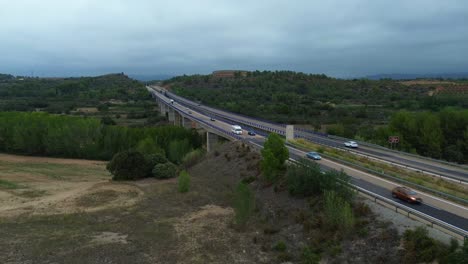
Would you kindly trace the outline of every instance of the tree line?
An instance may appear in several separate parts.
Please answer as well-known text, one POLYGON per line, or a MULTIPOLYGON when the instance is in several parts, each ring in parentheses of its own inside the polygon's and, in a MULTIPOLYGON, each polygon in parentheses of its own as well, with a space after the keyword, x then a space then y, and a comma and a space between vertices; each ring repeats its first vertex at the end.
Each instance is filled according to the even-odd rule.
POLYGON ((164 154, 171 162, 180 163, 185 154, 202 145, 202 140, 196 132, 173 126, 166 126, 146 128, 145 127, 137 128, 103 125, 99 119, 91 118, 85 118, 36 112, 31 113, 15 112, 0 112, 0 151, 5 152, 32 155, 40 155, 62 157, 109 160, 118 152, 136 148, 164 154))
POLYGON ((459 110, 447 108, 439 112, 416 112, 400 111, 394 114, 387 126, 376 128, 365 134, 361 134, 362 138, 382 145, 389 146, 388 140, 388 136, 399 136, 399 142, 396 146, 398 149, 422 155, 440 159, 440 158, 461 163, 468 163, 468 110, 459 110))
POLYGON ((70 111, 77 107, 94 107, 102 102, 112 99, 124 101, 140 101, 149 99, 149 95, 142 83, 131 79, 122 73, 91 77, 69 78, 45 78, 15 77, 8 75, 0 75, 0 96, 2 100, 0 103, 0 111, 33 111, 39 108, 51 113, 62 113, 70 111))

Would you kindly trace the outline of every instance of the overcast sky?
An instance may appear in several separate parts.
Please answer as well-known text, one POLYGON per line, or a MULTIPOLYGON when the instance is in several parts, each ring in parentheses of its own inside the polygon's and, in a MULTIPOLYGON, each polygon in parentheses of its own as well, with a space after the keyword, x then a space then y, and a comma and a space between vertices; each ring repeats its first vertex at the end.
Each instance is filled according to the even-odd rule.
POLYGON ((18 75, 57 76, 95 75, 112 72, 123 72, 132 74, 205 74, 218 69, 273 70, 289 70, 326 74, 339 77, 362 76, 380 73, 447 73, 468 71, 468 0, 434 0, 326 0, 249 0, 199 0, 195 1, 181 0, 0 0, 0 72, 18 75))

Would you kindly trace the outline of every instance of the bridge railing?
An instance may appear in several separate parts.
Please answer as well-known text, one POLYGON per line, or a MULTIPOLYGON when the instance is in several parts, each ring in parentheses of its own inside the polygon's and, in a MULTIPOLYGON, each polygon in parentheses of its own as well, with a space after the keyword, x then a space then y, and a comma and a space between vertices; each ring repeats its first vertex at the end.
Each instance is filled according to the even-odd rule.
POLYGON ((170 103, 169 103, 162 99, 160 99, 164 104, 178 111, 180 115, 181 115, 186 118, 193 120, 195 120, 203 126, 207 127, 212 130, 219 132, 223 136, 236 140, 241 140, 242 138, 235 134, 230 131, 225 130, 218 127, 202 119, 201 119, 189 114, 186 114, 183 110, 176 106, 170 103))

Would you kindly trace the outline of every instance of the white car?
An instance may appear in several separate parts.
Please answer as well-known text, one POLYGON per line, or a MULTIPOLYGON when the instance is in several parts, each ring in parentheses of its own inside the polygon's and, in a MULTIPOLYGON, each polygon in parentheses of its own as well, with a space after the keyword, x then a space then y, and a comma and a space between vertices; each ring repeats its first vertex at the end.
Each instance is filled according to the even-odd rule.
POLYGON ((358 148, 358 146, 357 142, 353 141, 348 141, 344 143, 345 147, 356 148, 358 148))

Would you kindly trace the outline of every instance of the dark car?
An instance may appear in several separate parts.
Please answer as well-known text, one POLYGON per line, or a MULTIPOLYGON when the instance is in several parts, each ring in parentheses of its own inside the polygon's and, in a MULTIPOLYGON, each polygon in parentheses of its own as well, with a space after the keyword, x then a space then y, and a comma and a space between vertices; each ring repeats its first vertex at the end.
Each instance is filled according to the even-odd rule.
POLYGON ((321 156, 316 152, 308 152, 306 155, 307 157, 312 159, 315 160, 321 160, 321 156))
POLYGON ((210 119, 211 121, 215 121, 215 120, 212 116, 210 119))
POLYGON ((410 189, 406 187, 395 187, 392 191, 392 197, 402 199, 400 200, 406 201, 410 203, 420 203, 423 201, 422 200, 417 194, 415 191, 410 189))
POLYGON ((248 135, 255 136, 256 135, 255 131, 251 130, 249 132, 248 130, 248 135))

